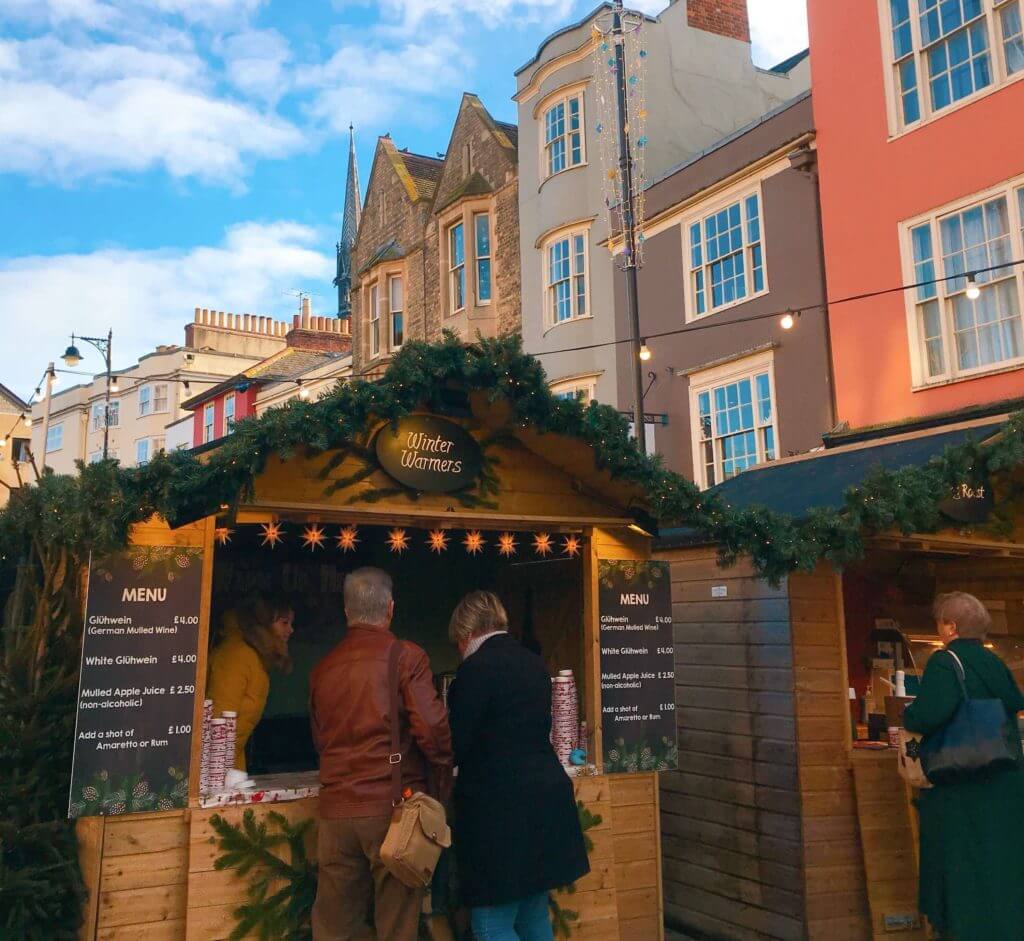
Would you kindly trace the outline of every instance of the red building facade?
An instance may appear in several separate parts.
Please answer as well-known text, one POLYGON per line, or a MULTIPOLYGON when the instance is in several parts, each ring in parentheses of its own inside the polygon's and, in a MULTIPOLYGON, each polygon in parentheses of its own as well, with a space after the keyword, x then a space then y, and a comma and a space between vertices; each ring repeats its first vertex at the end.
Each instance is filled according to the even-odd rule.
POLYGON ((809 0, 809 20, 825 257, 838 418, 852 427, 917 421, 1024 396, 1024 264, 1024 227, 1024 0, 862 0, 856 3, 809 0), (838 304, 841 298, 934 279, 947 279, 936 284, 838 304))

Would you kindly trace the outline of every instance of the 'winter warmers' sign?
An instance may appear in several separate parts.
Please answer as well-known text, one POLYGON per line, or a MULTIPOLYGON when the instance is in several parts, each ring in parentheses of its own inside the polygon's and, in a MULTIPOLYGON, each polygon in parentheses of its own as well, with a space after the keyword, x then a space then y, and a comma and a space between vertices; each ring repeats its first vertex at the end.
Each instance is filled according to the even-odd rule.
POLYGON ((670 573, 667 561, 599 560, 599 603, 601 663, 601 700, 604 770, 608 772, 638 772, 674 770, 678 764, 676 730, 674 652, 670 573))
POLYGON ((481 450, 475 439, 459 425, 441 418, 425 415, 413 415, 383 426, 376 436, 375 445, 376 454, 382 468, 398 482, 414 490, 428 492, 449 492, 463 489, 473 484, 481 471, 481 450))
POLYGON ((138 546, 92 563, 89 577, 69 811, 69 817, 118 814, 186 807, 188 794, 188 773, 195 692, 203 553, 199 548, 172 546, 138 546))

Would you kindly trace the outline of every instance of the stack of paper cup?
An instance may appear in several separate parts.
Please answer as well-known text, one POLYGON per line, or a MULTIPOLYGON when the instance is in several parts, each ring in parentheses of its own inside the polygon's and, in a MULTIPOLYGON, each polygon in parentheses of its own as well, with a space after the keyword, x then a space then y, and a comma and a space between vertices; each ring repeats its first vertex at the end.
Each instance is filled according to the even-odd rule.
POLYGON ((233 711, 224 711, 221 716, 225 720, 227 729, 225 749, 225 755, 228 768, 233 768, 235 755, 237 732, 237 712, 233 711))
POLYGON ((228 762, 226 751, 227 735, 228 730, 226 720, 222 718, 214 718, 211 723, 211 735, 210 760, 207 780, 209 789, 212 793, 223 790, 228 762))
POLYGON ((577 747, 579 728, 579 714, 575 681, 570 670, 561 672, 552 681, 552 744, 561 764, 569 765, 572 751, 577 747))
POLYGON ((205 698, 203 706, 201 760, 200 769, 200 792, 205 793, 209 792, 208 769, 210 757, 210 733, 213 714, 213 700, 205 698))

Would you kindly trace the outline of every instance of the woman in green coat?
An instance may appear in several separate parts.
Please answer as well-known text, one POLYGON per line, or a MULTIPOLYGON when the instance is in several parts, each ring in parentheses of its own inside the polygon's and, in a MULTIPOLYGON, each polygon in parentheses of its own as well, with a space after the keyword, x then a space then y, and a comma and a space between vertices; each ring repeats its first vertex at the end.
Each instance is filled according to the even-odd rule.
POLYGON ((919 695, 905 710, 904 727, 927 738, 951 719, 963 698, 954 660, 946 651, 953 651, 963 664, 968 695, 972 698, 1001 699, 1007 713, 1007 743, 1017 759, 1017 766, 961 782, 938 785, 920 792, 918 804, 920 820, 920 909, 943 939, 967 941, 1024 941, 1024 759, 1016 716, 1024 707, 1024 698, 1005 663, 983 645, 991 620, 982 603, 970 594, 955 592, 937 596, 933 610, 940 637, 947 648, 932 655, 924 672, 919 695))

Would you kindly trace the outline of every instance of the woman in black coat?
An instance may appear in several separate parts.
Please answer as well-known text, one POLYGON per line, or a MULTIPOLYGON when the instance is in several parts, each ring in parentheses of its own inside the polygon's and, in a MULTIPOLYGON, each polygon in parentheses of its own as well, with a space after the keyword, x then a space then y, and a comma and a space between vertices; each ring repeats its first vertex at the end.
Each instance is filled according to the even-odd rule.
POLYGON ((507 633, 507 615, 499 599, 490 592, 477 591, 466 596, 453 613, 448 633, 463 657, 448 698, 457 776, 454 793, 455 815, 455 849, 463 901, 471 910, 473 932, 477 941, 550 941, 552 933, 548 911, 548 892, 572 883, 590 871, 571 781, 558 761, 551 744, 551 681, 542 659, 522 646, 507 633))

